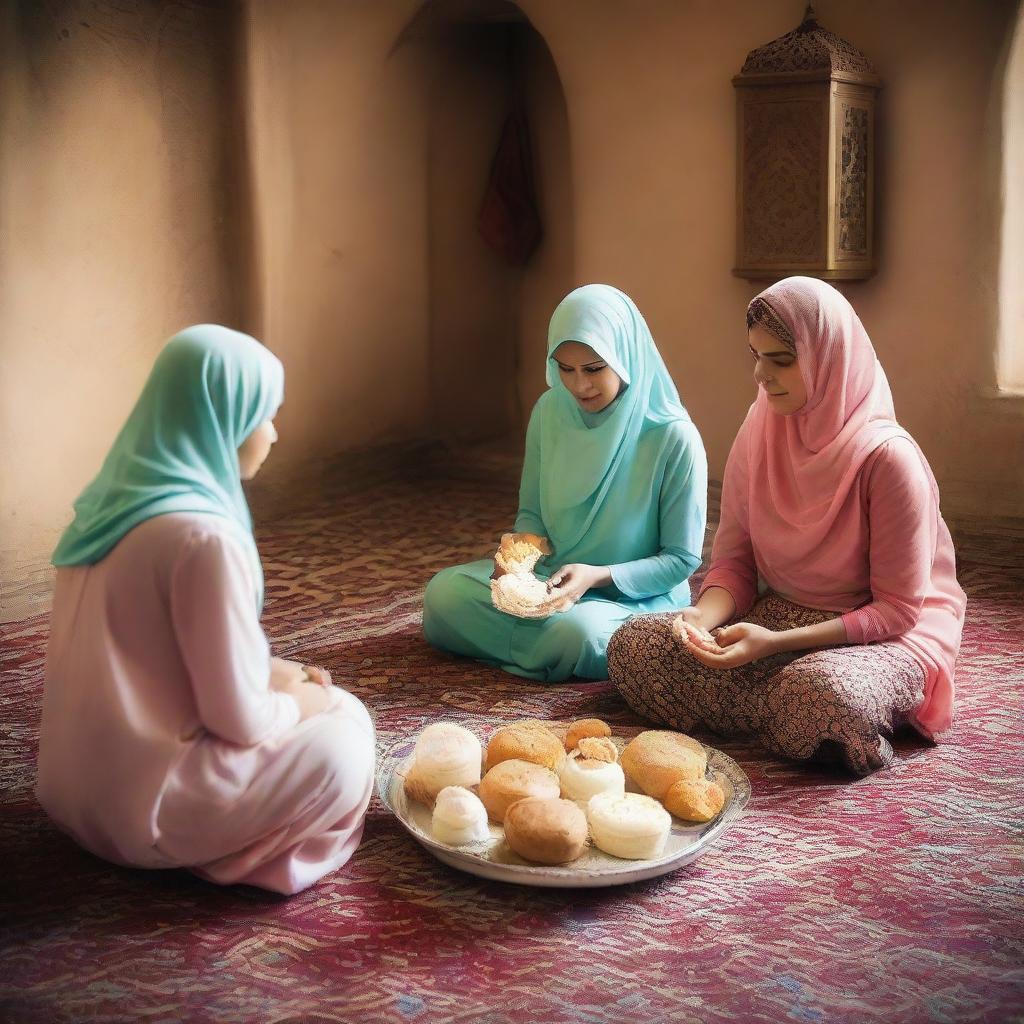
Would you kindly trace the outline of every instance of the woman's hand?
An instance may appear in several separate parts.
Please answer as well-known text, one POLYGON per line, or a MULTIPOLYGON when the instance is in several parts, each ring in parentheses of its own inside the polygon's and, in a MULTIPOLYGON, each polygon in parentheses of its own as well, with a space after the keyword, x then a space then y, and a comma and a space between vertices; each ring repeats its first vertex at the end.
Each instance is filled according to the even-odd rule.
POLYGON ((779 652, 780 648, 779 633, 751 623, 741 622, 718 629, 712 637, 713 645, 707 643, 707 639, 697 628, 687 623, 685 627, 687 647, 695 658, 708 666, 720 669, 736 668, 779 652))
POLYGON ((547 587, 550 594, 561 599, 568 598, 576 602, 590 589, 609 585, 612 581, 611 573, 607 566, 595 566, 579 563, 573 563, 564 566, 555 572, 547 581, 547 587))
POLYGON ((333 684, 331 673, 325 668, 309 665, 301 665, 302 668, 308 681, 323 687, 331 687, 333 684))
POLYGON ((301 682, 311 683, 324 687, 330 687, 333 683, 330 671, 316 666, 305 665, 295 661, 272 657, 271 664, 270 689, 286 692, 292 692, 297 684, 301 682))

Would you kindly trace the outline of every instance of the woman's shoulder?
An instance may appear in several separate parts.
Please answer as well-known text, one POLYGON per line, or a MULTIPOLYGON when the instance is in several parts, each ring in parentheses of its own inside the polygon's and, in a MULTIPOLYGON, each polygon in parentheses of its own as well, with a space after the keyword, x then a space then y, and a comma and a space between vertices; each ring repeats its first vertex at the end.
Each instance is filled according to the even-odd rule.
POLYGON ((675 419, 652 427, 645 432, 644 437, 648 443, 662 448, 669 454, 686 450, 691 451, 695 450, 703 451, 703 442, 700 434, 695 424, 689 419, 675 419))
POLYGON ((931 488, 930 474, 924 455, 909 435, 901 434, 890 438, 880 444, 865 460, 862 472, 864 484, 870 492, 884 491, 898 493, 931 488))
POLYGON ((220 516, 195 512, 174 512, 155 516, 138 525, 131 532, 139 542, 167 556, 180 556, 202 549, 208 556, 231 560, 243 552, 242 545, 232 524, 220 516))

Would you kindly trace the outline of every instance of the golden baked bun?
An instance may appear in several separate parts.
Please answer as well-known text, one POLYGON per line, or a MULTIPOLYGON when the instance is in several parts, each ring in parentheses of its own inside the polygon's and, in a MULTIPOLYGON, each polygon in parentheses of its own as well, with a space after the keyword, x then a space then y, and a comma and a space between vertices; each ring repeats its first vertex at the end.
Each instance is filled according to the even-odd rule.
POLYGON ((539 728, 553 733, 563 744, 569 723, 559 720, 545 720, 527 719, 512 723, 513 725, 531 728, 539 728))
POLYGON ((528 797, 557 798, 561 792, 557 775, 549 769, 531 762, 513 759, 504 761, 487 771, 479 786, 479 795, 491 820, 498 823, 504 823, 507 809, 517 801, 528 797))
POLYGON ((493 734, 487 746, 485 769, 489 769, 506 760, 517 759, 536 763, 557 772, 566 755, 563 745, 551 731, 531 725, 511 725, 502 728, 493 734))
POLYGON ((529 533, 504 533, 501 539, 500 545, 494 557, 496 564, 507 573, 516 574, 532 573, 540 558, 552 553, 549 541, 544 537, 529 533))
POLYGON ((671 827, 671 815, 653 798, 638 794, 605 792, 595 796, 587 803, 587 815, 594 844, 604 852, 625 859, 652 859, 662 855, 671 827))
POLYGON ((611 727, 600 719, 584 719, 570 722, 565 738, 565 746, 567 751, 573 750, 578 744, 580 740, 586 737, 611 737, 611 727))
POLYGON ((618 763, 586 758, 577 750, 568 756, 558 771, 562 797, 584 803, 597 794, 610 791, 621 793, 625 790, 625 778, 622 768, 618 763))
POLYGON ((588 836, 587 817, 573 801, 555 798, 547 799, 533 797, 522 799, 510 806, 505 817, 505 836, 509 846, 524 859, 548 865, 564 864, 577 859, 586 848, 588 836))
POLYGON ((449 786, 471 787, 479 783, 481 775, 481 745, 479 739, 467 729, 454 723, 439 722, 428 726, 417 739, 412 760, 404 781, 404 789, 408 798, 431 806, 440 791, 449 786))
POLYGON ((703 779, 686 780, 674 783, 666 792, 663 802, 665 807, 670 813, 683 820, 699 822, 711 821, 721 812, 725 801, 725 791, 717 780, 711 781, 703 779))
POLYGON ((645 793, 659 800, 663 800, 670 786, 679 781, 702 779, 705 775, 707 763, 706 751, 699 742, 690 737, 678 732, 655 730, 642 732, 625 747, 620 756, 620 761, 625 772, 645 793))
POLYGON ((490 582, 492 603, 497 610, 521 618, 543 618, 568 610, 575 602, 566 596, 552 596, 545 581, 539 579, 531 573, 508 573, 490 582))

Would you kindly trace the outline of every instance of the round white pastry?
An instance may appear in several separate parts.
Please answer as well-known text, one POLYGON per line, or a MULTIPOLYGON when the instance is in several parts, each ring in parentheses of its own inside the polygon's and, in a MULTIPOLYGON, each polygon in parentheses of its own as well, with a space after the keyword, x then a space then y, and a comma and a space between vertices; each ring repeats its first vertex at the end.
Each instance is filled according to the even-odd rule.
POLYGON ((412 762, 405 779, 406 792, 411 798, 430 804, 441 790, 449 786, 471 787, 479 783, 481 778, 482 747, 478 738, 467 729, 454 723, 439 722, 425 728, 416 741, 412 762))
POLYGON ((565 798, 585 803, 597 794, 608 792, 623 794, 625 787, 625 778, 623 770, 619 764, 593 759, 588 759, 579 755, 579 751, 573 751, 562 764, 559 770, 559 778, 561 789, 561 795, 565 798))
POLYGON ((459 846, 489 838, 490 834, 486 809, 480 799, 468 789, 458 786, 447 786, 437 794, 432 817, 432 829, 434 837, 440 842, 455 846, 459 846))
POLYGON ((671 828, 671 815, 653 798, 639 794, 605 792, 592 797, 587 805, 587 815, 594 844, 604 852, 624 859, 639 860, 656 858, 662 854, 671 828))

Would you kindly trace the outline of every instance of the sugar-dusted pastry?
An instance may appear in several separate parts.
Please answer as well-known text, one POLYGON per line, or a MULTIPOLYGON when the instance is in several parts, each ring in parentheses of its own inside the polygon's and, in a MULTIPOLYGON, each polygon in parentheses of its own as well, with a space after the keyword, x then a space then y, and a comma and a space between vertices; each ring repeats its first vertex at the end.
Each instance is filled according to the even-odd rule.
POLYGON ((694 780, 685 780, 674 783, 666 792, 663 802, 666 809, 672 814, 684 820, 700 822, 712 821, 721 811, 725 801, 725 792, 718 780, 712 781, 702 778, 694 780))
POLYGON ((522 618, 544 618, 568 610, 574 603, 570 598, 563 596, 553 596, 548 590, 546 582, 531 574, 507 573, 497 579, 491 581, 492 603, 497 610, 522 618))
POLYGON ((487 811, 479 797, 466 788, 459 786, 447 786, 437 794, 432 815, 432 833, 437 840, 448 845, 458 846, 489 838, 490 834, 487 811))
POLYGON ((411 764, 405 777, 404 788, 408 798, 431 806, 438 793, 447 786, 472 787, 481 781, 481 745, 479 739, 467 729, 454 723, 440 722, 428 726, 417 739, 411 764))
POLYGON ((624 793, 625 778, 622 768, 618 763, 585 758, 578 749, 567 757, 559 770, 559 779, 561 786, 561 795, 565 798, 585 803, 598 793, 607 792, 624 793))
POLYGON ((528 797, 559 798, 560 786, 557 775, 549 769, 531 762, 514 759, 503 761, 488 771, 480 783, 479 794, 490 819, 498 823, 504 822, 507 809, 517 801, 528 797))
POLYGON ((507 573, 516 574, 532 573, 540 558, 552 553, 549 541, 544 537, 529 533, 504 533, 501 539, 500 545, 494 557, 496 564, 507 573))
POLYGON ((617 857, 636 860, 656 858, 662 854, 671 828, 671 815, 655 799, 638 794, 605 792, 592 797, 587 806, 587 815, 594 844, 603 851, 617 857))
POLYGON ((679 781, 704 778, 707 762, 706 752, 699 742, 681 733, 664 730, 653 730, 640 733, 621 751, 620 762, 625 772, 645 793, 659 800, 663 799, 670 786, 679 781))
POLYGON ((567 751, 574 749, 582 738, 589 737, 611 737, 611 729, 609 725, 600 719, 584 719, 570 722, 565 738, 565 746, 567 751))
POLYGON ((586 848, 588 836, 587 818, 583 811, 571 800, 534 798, 520 799, 507 810, 504 823, 506 840, 511 848, 524 859, 548 865, 564 864, 577 859, 586 848))
POLYGON ((563 745, 551 731, 532 725, 512 725, 501 728, 493 734, 488 743, 486 755, 486 768, 489 769, 505 760, 516 759, 533 762, 556 771, 566 756, 563 745))
POLYGON ((584 737, 578 742, 577 749, 582 757, 593 760, 605 761, 611 763, 618 761, 618 750, 613 740, 609 737, 584 737))

